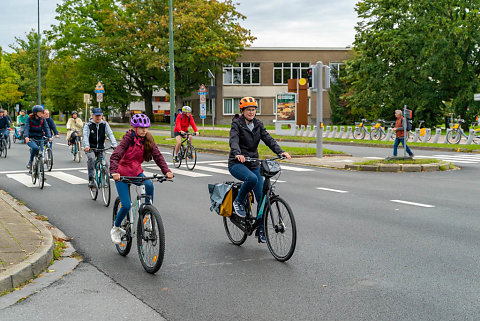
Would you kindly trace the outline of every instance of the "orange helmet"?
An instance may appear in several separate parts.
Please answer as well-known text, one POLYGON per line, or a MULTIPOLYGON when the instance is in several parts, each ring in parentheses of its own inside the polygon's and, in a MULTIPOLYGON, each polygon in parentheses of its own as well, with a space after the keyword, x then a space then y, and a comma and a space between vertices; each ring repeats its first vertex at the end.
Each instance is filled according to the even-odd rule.
POLYGON ((258 104, 254 97, 245 97, 240 100, 239 105, 240 110, 243 110, 243 108, 248 107, 253 107, 258 108, 258 104))

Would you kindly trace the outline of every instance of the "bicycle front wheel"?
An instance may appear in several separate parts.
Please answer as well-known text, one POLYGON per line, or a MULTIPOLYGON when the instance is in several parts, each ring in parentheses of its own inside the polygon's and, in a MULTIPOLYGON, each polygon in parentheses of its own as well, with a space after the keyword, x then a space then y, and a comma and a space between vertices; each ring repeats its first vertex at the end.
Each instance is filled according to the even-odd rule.
POLYGON ((33 160, 31 167, 31 172, 32 184, 35 185, 37 181, 38 173, 38 160, 36 156, 33 160))
POLYGON ((44 187, 45 175, 44 168, 44 164, 43 159, 41 159, 37 162, 37 166, 38 178, 37 178, 40 189, 43 189, 44 187))
POLYGON ((191 145, 189 145, 186 149, 185 157, 185 161, 186 165, 189 170, 193 170, 196 164, 197 159, 196 148, 191 145))
POLYGON ((365 133, 361 128, 357 127, 357 129, 356 127, 353 133, 353 137, 356 139, 363 139, 365 137, 365 133))
POLYGON ((373 129, 370 133, 370 139, 373 140, 379 140, 381 135, 380 131, 377 129, 373 129))
POLYGON ((152 205, 146 205, 140 210, 139 220, 137 226, 137 248, 140 260, 145 270, 149 273, 154 274, 159 270, 163 262, 165 249, 165 237, 163 224, 158 210, 152 205))
MULTIPOLYGON (((122 240, 121 244, 115 245, 118 252, 121 256, 125 256, 128 255, 131 249, 132 243, 132 239, 130 231, 130 226, 131 226, 128 213, 127 214, 120 225, 121 229, 126 230, 126 234, 122 236, 122 240)), ((117 213, 121 206, 120 198, 118 196, 115 200, 113 208, 112 225, 113 226, 116 219, 117 213)))
POLYGON ((105 206, 108 207, 110 203, 111 194, 110 185, 110 181, 108 172, 106 168, 107 167, 103 167, 101 174, 102 194, 103 199, 104 203, 105 206))
POLYGON ((81 161, 82 156, 81 149, 81 144, 80 140, 77 140, 76 144, 77 154, 77 162, 80 163, 81 161))
POLYGON ((94 178, 94 186, 92 188, 88 188, 90 189, 90 192, 92 200, 96 200, 98 196, 98 191, 99 187, 98 185, 97 178, 94 178))
POLYGON ((7 147, 7 143, 5 139, 6 138, 2 138, 2 147, 3 151, 2 155, 5 159, 7 156, 7 151, 8 151, 7 147))
POLYGON ((48 150, 47 148, 46 159, 47 171, 51 171, 53 166, 53 151, 49 148, 48 150))
POLYGON ((295 220, 290 206, 280 197, 276 196, 271 201, 270 207, 264 214, 264 229, 268 247, 272 255, 279 261, 284 262, 290 259, 294 252, 296 245, 296 235, 297 237, 295 220))
POLYGON ((12 140, 10 136, 10 135, 9 133, 8 140, 8 149, 12 148, 11 147, 11 140, 12 140))
POLYGON ((461 136, 460 132, 456 130, 451 130, 453 131, 449 131, 446 137, 447 142, 451 144, 457 144, 460 142, 461 136))

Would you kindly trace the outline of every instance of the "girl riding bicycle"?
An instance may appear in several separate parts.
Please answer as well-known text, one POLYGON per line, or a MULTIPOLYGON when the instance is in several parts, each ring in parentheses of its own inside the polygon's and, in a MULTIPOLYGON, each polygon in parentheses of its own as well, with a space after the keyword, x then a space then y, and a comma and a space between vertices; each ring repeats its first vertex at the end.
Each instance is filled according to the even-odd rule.
MULTIPOLYGON (((263 178, 260 174, 260 169, 257 163, 245 163, 245 157, 258 158, 258 146, 261 140, 275 153, 290 159, 291 157, 288 153, 283 151, 276 141, 269 134, 261 121, 255 118, 256 112, 258 105, 257 101, 251 97, 245 97, 240 100, 239 106, 241 113, 240 117, 232 121, 229 142, 231 150, 229 155, 228 168, 232 176, 244 182, 241 187, 236 198, 233 203, 233 207, 236 215, 243 218, 246 216, 244 205, 248 193, 253 190, 258 204, 260 204, 262 198, 263 178)), ((259 241, 263 243, 266 241, 263 231, 263 226, 260 222, 258 230, 259 241)))
MULTIPOLYGON (((153 137, 147 130, 151 125, 150 119, 145 114, 135 114, 131 120, 131 128, 124 136, 122 140, 110 157, 110 172, 114 180, 121 203, 121 206, 117 214, 115 222, 111 230, 111 238, 113 243, 117 244, 121 244, 121 237, 125 232, 120 227, 121 223, 129 211, 131 206, 128 184, 119 181, 121 176, 138 177, 144 177, 143 170, 141 164, 145 161, 149 161, 153 159, 167 178, 173 178, 173 174, 168 167, 164 158, 155 143, 153 137)), ((144 181, 146 192, 149 197, 146 202, 153 201, 153 196, 154 190, 153 183, 149 180, 144 181)))
POLYGON ((30 148, 30 157, 27 166, 31 174, 31 167, 34 157, 38 154, 40 146, 38 145, 38 141, 42 139, 45 135, 51 142, 51 131, 49 127, 47 122, 44 117, 44 108, 39 105, 35 105, 32 109, 32 113, 27 119, 25 126, 24 133, 25 141, 30 148), (34 139, 36 141, 30 141, 30 139, 34 139))

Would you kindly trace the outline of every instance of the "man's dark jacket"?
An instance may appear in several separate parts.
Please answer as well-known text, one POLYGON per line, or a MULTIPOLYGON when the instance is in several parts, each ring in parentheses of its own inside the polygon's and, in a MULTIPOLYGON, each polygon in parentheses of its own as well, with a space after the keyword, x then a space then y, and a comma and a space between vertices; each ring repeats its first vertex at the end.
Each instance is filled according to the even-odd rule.
MULTIPOLYGON (((258 146, 261 140, 275 153, 278 155, 284 152, 275 140, 274 140, 266 130, 262 122, 254 117, 253 121, 254 127, 252 132, 247 126, 244 116, 241 117, 232 121, 229 142, 231 150, 229 156, 228 166, 230 167, 235 164, 240 163, 235 156, 240 155, 253 158, 258 158, 258 146)), ((245 165, 251 169, 258 167, 257 163, 245 163, 245 165)))

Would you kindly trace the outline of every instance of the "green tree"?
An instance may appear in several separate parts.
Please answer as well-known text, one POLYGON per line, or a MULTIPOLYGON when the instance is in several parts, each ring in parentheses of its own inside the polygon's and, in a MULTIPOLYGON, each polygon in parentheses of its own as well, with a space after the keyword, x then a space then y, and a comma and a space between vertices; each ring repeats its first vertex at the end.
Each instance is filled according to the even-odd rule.
MULTIPOLYGON (((107 0, 98 1, 90 0, 65 0, 57 9, 59 25, 53 28, 52 36, 55 40, 57 50, 67 51, 74 56, 104 61, 126 79, 126 84, 117 83, 119 87, 142 96, 148 116, 152 116, 152 95, 155 88, 169 90, 168 63, 168 0, 119 1, 107 0)), ((220 70, 223 64, 233 62, 248 41, 253 40, 248 30, 241 28, 238 21, 245 18, 236 11, 232 1, 220 1, 180 0, 175 2, 175 59, 176 93, 180 104, 183 97, 189 96, 202 82, 206 82, 208 68, 215 72, 220 70)), ((105 87, 110 85, 105 81, 105 87)))
POLYGON ((18 90, 19 86, 18 85, 19 77, 10 66, 8 59, 8 55, 3 53, 0 47, 0 104, 4 105, 4 107, 8 108, 15 103, 20 101, 20 100, 23 95, 23 93, 18 90))
POLYGON ((478 80, 480 56, 478 49, 480 38, 480 16, 478 11, 479 1, 444 0, 434 1, 420 0, 415 2, 403 0, 393 2, 388 0, 366 0, 358 3, 356 9, 358 16, 362 19, 356 27, 355 50, 354 58, 347 64, 347 81, 352 86, 348 100, 352 107, 352 113, 356 118, 367 117, 392 117, 393 111, 406 105, 415 111, 415 119, 424 119, 428 125, 435 125, 440 122, 448 102, 452 102, 458 115, 468 119, 467 107, 471 106, 472 114, 479 110, 473 104, 473 93, 480 89, 478 80))

